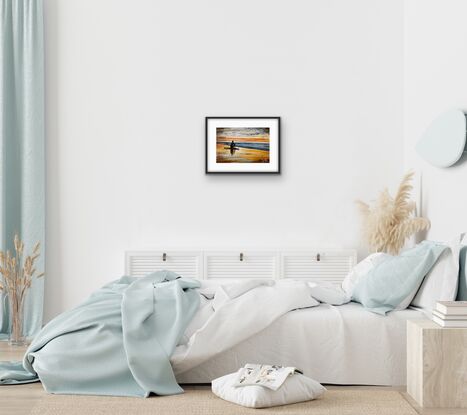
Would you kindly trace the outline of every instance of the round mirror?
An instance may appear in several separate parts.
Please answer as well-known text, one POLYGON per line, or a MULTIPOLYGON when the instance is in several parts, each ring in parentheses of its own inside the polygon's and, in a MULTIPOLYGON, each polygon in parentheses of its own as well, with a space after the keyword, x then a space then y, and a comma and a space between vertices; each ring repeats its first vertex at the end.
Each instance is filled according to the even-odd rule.
POLYGON ((420 156, 433 165, 439 167, 447 167, 451 166, 457 162, 463 154, 466 142, 466 136, 467 126, 466 117, 463 111, 459 110, 452 110, 442 114, 434 120, 422 136, 416 146, 416 149, 420 156))

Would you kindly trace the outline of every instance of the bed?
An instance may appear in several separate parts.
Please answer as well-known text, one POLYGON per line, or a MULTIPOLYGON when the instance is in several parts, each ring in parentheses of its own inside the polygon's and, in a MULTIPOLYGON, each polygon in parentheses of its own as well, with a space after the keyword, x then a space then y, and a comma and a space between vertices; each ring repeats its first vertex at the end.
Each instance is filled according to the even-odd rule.
POLYGON ((126 275, 99 288, 78 306, 61 314, 44 326, 31 343, 22 362, 3 362, 0 366, 0 385, 40 381, 49 393, 147 397, 152 393, 163 395, 182 393, 179 383, 208 383, 249 363, 258 363, 294 366, 321 383, 334 384, 405 385, 406 347, 406 323, 408 319, 424 319, 439 299, 452 300, 457 293, 460 243, 449 245, 428 241, 423 242, 397 256, 374 253, 355 266, 355 251, 188 251, 128 253, 126 275), (421 309, 406 308, 410 303, 421 309), (351 297, 360 303, 350 302, 351 297))
MULTIPOLYGON (((358 302, 339 306, 322 304, 317 307, 289 312, 261 332, 193 369, 177 375, 179 383, 209 383, 213 379, 232 372, 247 363, 277 364, 297 367, 307 375, 323 383, 336 384, 401 385, 406 384, 406 320, 426 318, 423 312, 414 308, 390 313, 385 317, 366 311, 358 302)), ((351 250, 331 251, 327 250, 263 251, 174 251, 168 252, 160 251, 128 252, 126 258, 126 270, 129 275, 143 275, 153 270, 165 268, 192 277, 219 284, 247 278, 282 279, 305 279, 311 281, 339 284, 356 262, 356 252, 351 250)))

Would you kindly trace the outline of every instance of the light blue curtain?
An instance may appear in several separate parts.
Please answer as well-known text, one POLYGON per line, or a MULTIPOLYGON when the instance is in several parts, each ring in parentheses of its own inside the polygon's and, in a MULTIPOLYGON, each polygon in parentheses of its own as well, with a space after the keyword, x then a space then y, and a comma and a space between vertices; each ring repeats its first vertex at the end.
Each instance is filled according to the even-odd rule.
MULTIPOLYGON (((31 250, 35 243, 40 241, 42 246, 42 254, 36 268, 40 271, 44 271, 45 193, 44 124, 44 58, 43 35, 43 7, 42 0, 0 0, 1 10, 0 33, 0 225, 0 249, 13 249, 13 237, 16 232, 26 244, 26 251, 31 250)), ((44 283, 42 279, 35 279, 26 299, 25 306, 25 335, 32 336, 39 330, 42 324, 43 296, 44 283)), ((7 333, 8 321, 6 302, 3 295, 1 299, 0 322, 0 333, 7 333)))

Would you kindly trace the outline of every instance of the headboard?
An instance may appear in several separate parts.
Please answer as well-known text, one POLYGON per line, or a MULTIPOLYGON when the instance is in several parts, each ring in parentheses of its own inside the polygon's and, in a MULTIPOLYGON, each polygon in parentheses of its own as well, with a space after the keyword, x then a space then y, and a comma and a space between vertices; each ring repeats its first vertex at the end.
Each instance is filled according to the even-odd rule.
POLYGON ((251 251, 229 250, 160 250, 150 251, 126 251, 125 266, 125 274, 132 276, 143 276, 151 272, 164 269, 170 270, 186 277, 207 280, 231 280, 247 278, 274 279, 305 279, 311 281, 335 283, 340 283, 356 263, 357 255, 355 250, 273 250, 263 251, 257 250, 251 251))

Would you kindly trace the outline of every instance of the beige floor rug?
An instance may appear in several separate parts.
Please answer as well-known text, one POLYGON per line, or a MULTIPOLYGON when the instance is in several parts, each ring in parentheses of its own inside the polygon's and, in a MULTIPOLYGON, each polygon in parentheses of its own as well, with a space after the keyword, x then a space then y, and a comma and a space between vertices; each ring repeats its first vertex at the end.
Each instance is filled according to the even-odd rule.
POLYGON ((253 414, 260 415, 279 414, 302 415, 300 414, 322 415, 417 415, 416 411, 410 406, 400 393, 396 391, 362 390, 355 389, 349 390, 328 390, 324 396, 317 400, 309 402, 259 410, 246 408, 224 401, 213 394, 210 390, 188 389, 185 394, 167 397, 152 397, 147 399, 137 398, 72 396, 56 395, 45 395, 32 410, 31 415, 156 415, 185 415, 189 414, 198 415, 234 415, 253 414))

